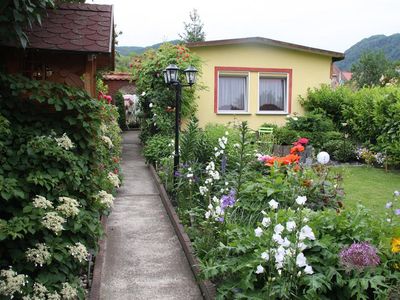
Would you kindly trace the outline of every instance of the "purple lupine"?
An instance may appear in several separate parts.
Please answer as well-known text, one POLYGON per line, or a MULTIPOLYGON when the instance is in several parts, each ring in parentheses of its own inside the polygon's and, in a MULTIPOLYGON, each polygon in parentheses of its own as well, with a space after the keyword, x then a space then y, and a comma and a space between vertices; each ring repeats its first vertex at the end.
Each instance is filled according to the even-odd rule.
POLYGON ((219 222, 223 223, 224 221, 224 217, 220 217, 216 220, 219 222))
POLYGON ((354 243, 350 246, 342 250, 339 255, 340 259, 340 262, 346 269, 351 270, 355 269, 360 271, 367 267, 374 267, 380 265, 380 259, 377 253, 376 248, 367 242, 362 242, 358 243, 354 243))
POLYGON ((400 209, 396 209, 394 212, 396 216, 397 214, 399 217, 400 213, 400 209))
POLYGON ((235 190, 232 189, 228 195, 223 195, 221 198, 221 207, 223 210, 227 208, 228 207, 232 207, 235 203, 236 202, 235 195, 236 194, 235 190))
POLYGON ((221 161, 221 172, 224 173, 225 173, 226 169, 227 161, 227 157, 224 155, 223 154, 221 161))

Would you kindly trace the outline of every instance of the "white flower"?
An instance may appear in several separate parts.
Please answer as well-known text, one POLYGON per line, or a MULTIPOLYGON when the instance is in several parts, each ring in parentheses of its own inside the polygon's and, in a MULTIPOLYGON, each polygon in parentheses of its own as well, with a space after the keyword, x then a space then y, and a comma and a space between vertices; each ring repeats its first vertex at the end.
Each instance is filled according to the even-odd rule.
POLYGON ((78 207, 80 206, 77 200, 72 198, 66 197, 59 197, 59 202, 63 203, 56 207, 57 212, 58 211, 66 217, 70 217, 75 216, 79 214, 79 210, 78 207))
POLYGON ((291 243, 288 239, 286 236, 281 244, 282 246, 288 248, 289 247, 291 243))
POLYGON ((205 186, 200 186, 199 189, 200 194, 203 195, 204 195, 208 192, 208 188, 205 186))
POLYGON ((60 138, 55 138, 56 142, 57 142, 58 146, 66 150, 70 150, 70 149, 74 148, 74 145, 71 140, 67 135, 65 132, 60 138))
POLYGON ((263 234, 263 230, 259 227, 258 227, 253 231, 255 232, 255 236, 258 237, 259 237, 263 234))
POLYGON ((89 252, 88 254, 87 248, 81 243, 79 242, 74 245, 75 246, 69 245, 66 247, 68 248, 70 254, 81 263, 88 260, 89 252))
POLYGON ((41 222, 44 227, 52 231, 57 235, 58 234, 64 229, 62 225, 64 224, 66 220, 55 212, 49 212, 45 214, 46 215, 42 218, 42 222, 41 222))
POLYGON ((266 252, 262 252, 261 254, 261 258, 267 261, 269 260, 269 254, 266 252))
POLYGON ((9 300, 13 298, 15 293, 21 293, 21 291, 22 287, 26 285, 27 281, 26 279, 27 275, 18 274, 17 272, 13 271, 11 265, 9 270, 1 270, 0 272, 0 276, 3 277, 0 281, 0 295, 7 296, 9 296, 9 300))
POLYGON ((283 263, 284 259, 285 259, 286 251, 282 246, 279 246, 277 249, 276 253, 275 254, 275 259, 276 263, 283 263))
POLYGON ((309 265, 307 265, 304 270, 304 271, 306 274, 310 274, 310 275, 314 273, 312 267, 309 265))
POLYGON ((279 224, 277 224, 274 228, 274 232, 277 234, 281 234, 285 228, 283 225, 279 224))
POLYGON ((33 198, 33 206, 36 208, 43 208, 41 209, 53 208, 52 202, 48 200, 45 197, 38 195, 37 194, 35 198, 33 198))
POLYGON ((100 204, 108 208, 112 207, 113 205, 114 200, 114 196, 113 195, 106 192, 107 191, 101 190, 96 196, 96 197, 100 204))
POLYGON ((222 210, 220 206, 217 206, 215 209, 216 214, 218 214, 218 215, 222 213, 222 210))
POLYGON ((240 148, 240 144, 236 143, 232 146, 235 148, 240 148))
POLYGON ((305 226, 301 228, 299 236, 299 240, 301 241, 307 238, 310 240, 315 240, 315 236, 311 228, 307 225, 305 225, 305 226))
POLYGON ((307 264, 307 262, 306 258, 303 253, 299 253, 296 258, 296 265, 299 267, 305 267, 307 264))
POLYGON ((25 253, 25 254, 27 261, 33 262, 35 266, 39 266, 41 267, 50 260, 51 256, 50 252, 49 251, 49 247, 45 245, 47 244, 42 243, 38 243, 34 246, 36 246, 36 248, 28 248, 28 249, 25 253))
POLYGON ((77 295, 77 290, 68 283, 62 283, 62 290, 61 288, 60 294, 62 295, 62 299, 68 300, 72 300, 77 298, 78 294, 77 295))
POLYGON ((102 123, 100 126, 100 130, 102 133, 106 133, 108 129, 106 124, 102 123))
POLYGON ((225 134, 226 136, 230 134, 229 133, 228 131, 225 131, 225 134))
POLYGON ((271 219, 268 217, 263 217, 262 221, 262 225, 265 227, 268 227, 271 223, 271 219))
POLYGON ((141 96, 145 96, 146 94, 146 92, 144 90, 141 94, 141 96))
POLYGON ((273 199, 272 200, 268 202, 269 206, 273 209, 277 209, 279 205, 279 203, 273 199))
POLYGON ((209 219, 211 215, 211 211, 207 211, 205 214, 205 218, 208 219, 209 219))
POLYGON ((304 223, 306 223, 310 220, 306 217, 304 217, 303 220, 304 223))
POLYGON ((218 203, 220 203, 220 200, 215 196, 213 196, 213 200, 212 198, 213 202, 218 203))
POLYGON ((286 228, 288 232, 292 232, 296 227, 296 223, 293 221, 290 221, 286 222, 286 228))
POLYGON ((26 300, 47 299, 45 294, 48 294, 48 291, 46 287, 40 283, 35 282, 33 286, 34 298, 30 298, 29 295, 27 298, 23 298, 23 300, 28 299, 26 300))
POLYGON ((284 241, 282 237, 279 233, 274 233, 272 236, 272 240, 279 244, 280 245, 281 245, 285 242, 284 241))
POLYGON ((255 273, 258 274, 264 273, 264 269, 262 265, 258 265, 256 270, 255 273))
POLYGON ((106 136, 101 136, 102 141, 107 145, 109 149, 113 148, 114 145, 113 144, 110 138, 106 136))
POLYGON ((187 178, 193 178, 193 174, 191 173, 189 173, 185 176, 187 176, 187 178))
POLYGON ((400 196, 400 192, 396 190, 395 192, 394 190, 394 196, 396 196, 396 197, 400 196))
POLYGON ((305 196, 298 196, 296 199, 296 203, 299 205, 304 205, 307 200, 307 197, 305 196))
POLYGON ((109 172, 107 177, 112 185, 115 187, 119 187, 120 183, 121 183, 119 179, 118 175, 111 172, 109 172))
POLYGON ((301 251, 305 250, 307 246, 302 242, 299 242, 297 245, 298 249, 301 251))
POLYGON ((225 149, 225 145, 221 139, 219 139, 219 145, 221 149, 225 149))
POLYGON ((56 292, 51 293, 47 294, 47 299, 50 300, 61 300, 61 296, 56 292))
POLYGON ((263 215, 267 215, 267 213, 263 210, 261 212, 263 215))

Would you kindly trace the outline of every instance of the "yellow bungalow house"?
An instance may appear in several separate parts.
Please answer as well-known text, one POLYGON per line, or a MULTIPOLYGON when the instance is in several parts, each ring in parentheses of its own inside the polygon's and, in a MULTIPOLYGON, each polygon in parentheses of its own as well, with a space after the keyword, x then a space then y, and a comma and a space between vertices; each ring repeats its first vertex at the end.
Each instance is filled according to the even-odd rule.
POLYGON ((203 62, 202 76, 198 80, 206 85, 207 89, 199 92, 198 111, 199 124, 203 127, 208 123, 227 123, 235 120, 242 121, 247 121, 252 129, 256 129, 266 122, 284 125, 287 116, 296 113, 301 115, 304 111, 298 100, 299 96, 305 96, 308 88, 317 87, 323 84, 330 84, 332 63, 344 59, 344 54, 336 52, 318 49, 259 37, 252 38, 246 38, 189 43, 187 47, 202 58, 203 62))

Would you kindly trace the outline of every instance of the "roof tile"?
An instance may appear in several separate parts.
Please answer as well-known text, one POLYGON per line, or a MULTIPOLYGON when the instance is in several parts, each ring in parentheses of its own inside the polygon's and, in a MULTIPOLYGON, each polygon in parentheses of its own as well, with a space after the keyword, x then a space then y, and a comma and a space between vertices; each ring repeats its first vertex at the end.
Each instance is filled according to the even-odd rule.
POLYGON ((113 14, 111 5, 105 5, 73 3, 60 4, 56 9, 47 9, 47 16, 42 18, 42 26, 35 25, 31 28, 26 30, 30 42, 28 48, 47 49, 53 49, 84 52, 90 52, 111 53, 111 45, 113 25, 113 14))

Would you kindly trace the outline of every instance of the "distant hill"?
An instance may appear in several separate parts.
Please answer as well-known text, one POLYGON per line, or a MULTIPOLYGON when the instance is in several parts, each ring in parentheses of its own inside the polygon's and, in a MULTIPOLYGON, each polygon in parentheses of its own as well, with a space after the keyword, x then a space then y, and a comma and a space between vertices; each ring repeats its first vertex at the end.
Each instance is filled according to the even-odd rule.
POLYGON ((388 36, 382 35, 375 35, 364 39, 357 43, 347 50, 345 52, 345 59, 336 63, 336 64, 341 70, 350 71, 352 64, 358 61, 363 52, 372 51, 372 52, 379 51, 383 51, 388 59, 392 61, 396 61, 400 60, 400 33, 399 33, 388 36))
MULTIPOLYGON (((117 46, 116 49, 120 54, 126 56, 130 54, 132 52, 134 52, 138 54, 141 54, 147 50, 152 48, 155 49, 159 48, 163 43, 158 43, 153 45, 145 47, 135 46, 117 46)), ((168 42, 173 44, 177 44, 182 41, 178 40, 171 40, 173 41, 168 41, 168 42)))

